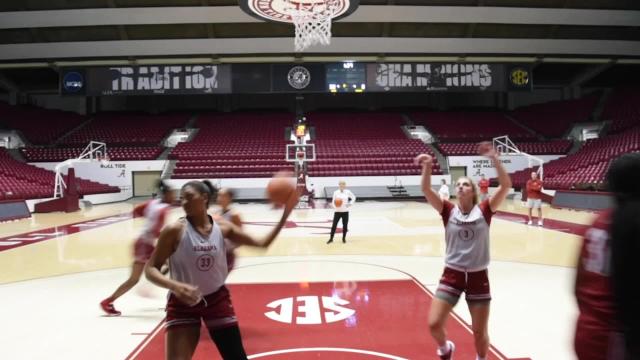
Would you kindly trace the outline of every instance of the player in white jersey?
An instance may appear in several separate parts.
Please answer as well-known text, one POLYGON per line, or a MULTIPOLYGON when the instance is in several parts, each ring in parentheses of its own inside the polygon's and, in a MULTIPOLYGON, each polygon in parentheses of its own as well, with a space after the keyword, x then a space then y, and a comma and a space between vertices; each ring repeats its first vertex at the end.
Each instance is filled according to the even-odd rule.
POLYGON ((346 244, 346 235, 348 231, 349 215, 349 208, 356 202, 356 197, 350 190, 346 189, 346 182, 342 180, 339 183, 339 189, 335 191, 332 196, 331 206, 335 209, 330 235, 330 239, 326 242, 329 244, 333 242, 333 238, 335 234, 338 222, 342 219, 343 228, 342 231, 342 242, 346 244))
POLYGON ((186 217, 166 227, 161 234, 156 248, 144 271, 148 279, 157 285, 170 290, 167 306, 166 329, 166 359, 191 359, 199 340, 201 323, 203 320, 223 359, 241 360, 247 359, 229 292, 224 285, 228 272, 226 257, 225 238, 239 245, 263 247, 269 246, 277 236, 297 201, 297 194, 292 193, 279 222, 264 239, 258 240, 244 232, 231 222, 216 222, 207 213, 208 206, 216 196, 216 189, 207 181, 190 181, 183 186, 181 192, 181 201, 186 217), (168 258, 170 265, 170 278, 163 277, 159 269, 168 258))
MULTIPOLYGON (((242 221, 238 212, 231 206, 235 197, 235 191, 230 188, 223 188, 218 191, 216 202, 220 207, 220 209, 214 213, 214 220, 221 219, 232 223, 242 229, 242 221)), ((234 250, 239 246, 229 240, 225 240, 227 255, 228 270, 231 271, 235 264, 235 260, 236 256, 234 250)))
POLYGON ((166 217, 175 199, 174 190, 161 181, 158 185, 159 190, 162 195, 161 198, 148 201, 135 207, 133 212, 134 217, 145 217, 146 221, 144 225, 143 230, 134 245, 134 262, 132 266, 130 277, 116 289, 114 293, 99 304, 102 310, 109 315, 116 316, 121 314, 113 305, 114 301, 127 292, 138 283, 144 267, 155 247, 155 242, 159 235, 164 225, 166 217))
POLYGON ((458 205, 442 199, 431 187, 432 159, 430 155, 422 154, 416 157, 415 162, 422 166, 422 189, 428 202, 441 214, 444 223, 446 245, 445 268, 429 312, 429 325, 431 334, 438 346, 438 356, 443 360, 452 360, 455 348, 454 343, 446 339, 445 322, 462 293, 466 292, 466 299, 472 319, 472 327, 478 360, 485 360, 489 349, 488 321, 491 296, 487 268, 489 264, 489 228, 492 216, 506 196, 511 186, 510 178, 490 143, 482 143, 479 147, 479 153, 490 158, 498 174, 499 187, 494 195, 478 204, 478 189, 470 178, 462 177, 457 180, 455 187, 458 205))

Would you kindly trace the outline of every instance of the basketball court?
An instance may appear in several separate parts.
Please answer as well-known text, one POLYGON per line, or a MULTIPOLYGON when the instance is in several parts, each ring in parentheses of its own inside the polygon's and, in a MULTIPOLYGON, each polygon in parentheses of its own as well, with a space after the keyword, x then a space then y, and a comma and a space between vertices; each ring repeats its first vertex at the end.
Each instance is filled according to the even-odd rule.
MULTIPOLYGON (((442 223, 435 211, 425 202, 366 202, 358 203, 353 210, 347 242, 327 245, 332 209, 296 209, 276 242, 266 251, 241 248, 238 266, 228 280, 249 358, 298 359, 434 359, 435 350, 426 326, 428 308, 441 272, 444 247, 442 223)), ((129 218, 135 201, 96 207, 70 215, 34 214, 33 218, 2 226, 0 261, 4 266, 0 289, 3 305, 0 315, 12 329, 3 334, 3 355, 14 359, 53 358, 155 359, 163 357, 163 310, 165 293, 145 280, 115 304, 124 314, 119 317, 104 317, 97 303, 126 277, 131 259, 130 249, 143 220, 129 218), (32 346, 35 337, 40 346, 32 346)), ((592 214, 545 208, 548 217, 544 228, 525 225, 521 215, 525 210, 519 201, 505 204, 493 220, 491 251, 492 316, 490 321, 491 349, 490 359, 572 359, 572 339, 576 308, 572 294, 573 268, 581 229, 592 214)), ((457 346, 456 356, 469 359, 475 353, 466 304, 461 300, 446 328, 457 346)), ((247 231, 261 235, 280 215, 266 204, 244 204, 237 207, 246 222, 247 231)), ((217 358, 217 352, 204 331, 195 359, 217 358)), ((183 211, 177 207, 171 214, 172 220, 180 217, 183 211)))
MULTIPOLYGON (((578 311, 574 294, 575 268, 583 234, 596 215, 593 211, 611 206, 604 179, 609 163, 623 153, 640 151, 640 78, 640 6, 634 2, 551 0, 538 3, 527 0, 191 0, 108 0, 88 2, 53 0, 3 3, 0 7, 0 221, 0 253, 0 359, 105 359, 148 360, 165 358, 165 308, 168 293, 144 279, 113 304, 123 315, 107 317, 98 304, 129 276, 133 259, 132 248, 147 219, 132 216, 134 207, 156 196, 158 179, 177 190, 189 181, 209 179, 219 187, 232 187, 245 232, 266 236, 282 215, 264 193, 275 171, 291 171, 301 198, 274 243, 268 249, 238 248, 236 266, 226 280, 249 359, 438 360, 427 316, 444 267, 445 239, 442 217, 422 198, 421 167, 413 162, 418 153, 433 159, 432 186, 451 186, 459 176, 497 181, 494 163, 478 153, 478 142, 491 140, 512 180, 513 190, 490 221, 491 283, 490 347, 487 360, 575 360, 573 339, 578 311), (343 244, 339 225, 333 243, 331 193, 343 179, 358 199, 349 210, 349 231, 343 244), (544 225, 529 225, 522 193, 543 203, 544 225), (544 192, 527 195, 529 177, 545 180, 544 192)), ((461 299, 446 323, 447 337, 455 343, 454 360, 477 358, 468 305, 461 299)), ((221 359, 203 326, 194 359, 221 359)), ((167 224, 185 216, 181 207, 169 211, 167 224)), ((282 200, 292 192, 283 184, 282 200)))

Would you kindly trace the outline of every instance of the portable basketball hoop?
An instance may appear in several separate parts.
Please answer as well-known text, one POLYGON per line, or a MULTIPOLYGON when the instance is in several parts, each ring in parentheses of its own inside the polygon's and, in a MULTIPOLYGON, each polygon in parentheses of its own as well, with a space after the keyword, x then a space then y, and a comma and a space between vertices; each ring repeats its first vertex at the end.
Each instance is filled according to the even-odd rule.
POLYGON ((54 198, 58 198, 63 197, 66 186, 62 170, 68 167, 71 167, 75 164, 85 162, 98 161, 105 165, 109 163, 109 157, 107 153, 107 147, 105 143, 101 142, 91 141, 77 158, 68 159, 55 165, 55 171, 54 198))
POLYGON ((543 166, 544 164, 544 160, 535 156, 529 154, 521 151, 509 138, 507 134, 499 137, 493 138, 493 145, 497 152, 501 155, 509 155, 514 156, 519 155, 527 157, 529 167, 538 166, 537 174, 542 181, 544 174, 543 166))
POLYGON ((286 144, 285 160, 288 162, 299 163, 297 164, 301 165, 306 162, 312 162, 316 160, 316 153, 315 144, 286 144))
POLYGON ((341 8, 342 4, 341 0, 314 0, 310 1, 298 0, 289 0, 290 7, 287 10, 295 27, 295 38, 294 43, 296 52, 301 52, 314 45, 329 45, 331 40, 331 28, 333 19, 341 8))
POLYGON ((97 159, 102 165, 108 165, 110 161, 110 158, 108 154, 104 154, 106 155, 98 156, 97 159))

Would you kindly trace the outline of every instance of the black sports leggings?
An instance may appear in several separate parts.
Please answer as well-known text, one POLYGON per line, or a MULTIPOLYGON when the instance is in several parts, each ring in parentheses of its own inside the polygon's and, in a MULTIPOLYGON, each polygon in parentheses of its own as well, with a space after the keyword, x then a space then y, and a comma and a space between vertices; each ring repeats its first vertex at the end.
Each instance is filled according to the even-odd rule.
POLYGON ((209 334, 216 345, 222 358, 226 360, 246 360, 247 356, 243 346, 241 336, 238 325, 237 325, 216 330, 209 329, 209 334))
POLYGON ((337 226, 339 220, 342 219, 343 230, 342 234, 342 238, 345 239, 346 237, 346 233, 348 232, 349 212, 334 212, 334 216, 332 225, 330 238, 333 239, 337 226))

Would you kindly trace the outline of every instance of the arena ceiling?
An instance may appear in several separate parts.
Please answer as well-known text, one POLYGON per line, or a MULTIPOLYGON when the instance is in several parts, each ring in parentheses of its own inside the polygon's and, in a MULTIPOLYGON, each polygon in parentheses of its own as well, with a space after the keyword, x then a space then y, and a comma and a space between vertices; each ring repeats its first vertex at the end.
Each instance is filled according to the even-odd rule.
POLYGON ((293 25, 261 21, 244 13, 235 0, 23 0, 0 2, 0 88, 27 91, 48 87, 57 81, 56 69, 65 66, 132 64, 273 62, 299 62, 357 60, 363 61, 502 62, 533 63, 535 86, 606 86, 637 82, 640 65, 640 0, 360 0, 360 6, 354 13, 334 23, 332 44, 327 47, 314 47, 303 53, 293 52, 293 25))

